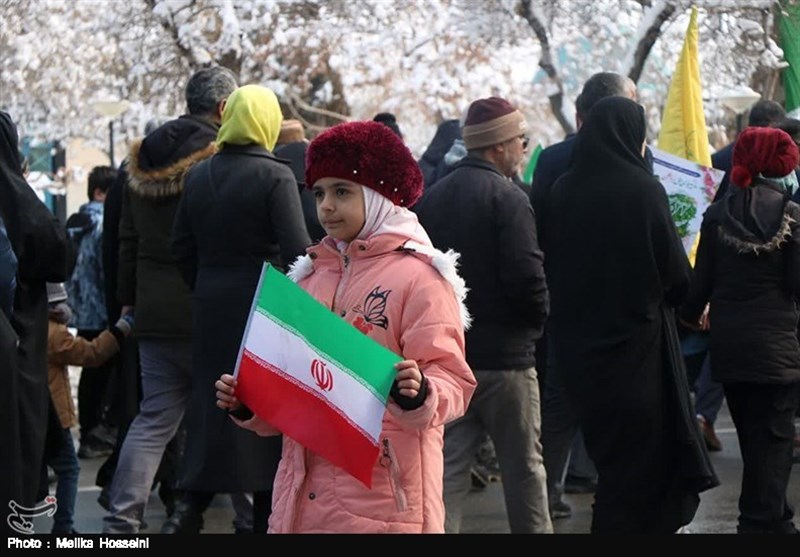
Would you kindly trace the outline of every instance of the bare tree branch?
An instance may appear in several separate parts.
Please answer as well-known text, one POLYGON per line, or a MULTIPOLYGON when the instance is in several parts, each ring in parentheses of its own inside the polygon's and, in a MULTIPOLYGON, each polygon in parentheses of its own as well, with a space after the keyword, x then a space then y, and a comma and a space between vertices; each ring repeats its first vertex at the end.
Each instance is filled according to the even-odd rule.
MULTIPOLYGON (((301 99, 297 94, 290 90, 287 90, 287 96, 291 102, 289 106, 295 105, 304 111, 329 117, 343 122, 347 122, 351 121, 351 118, 345 115, 332 111, 312 106, 301 99)), ((325 127, 313 126, 321 129, 325 129, 325 127)))
POLYGON ((555 88, 553 94, 548 95, 553 113, 561 126, 567 134, 576 132, 573 126, 564 113, 563 99, 564 91, 563 83, 554 64, 548 35, 544 24, 534 11, 531 0, 520 0, 519 13, 528 23, 533 30, 540 44, 541 52, 541 57, 538 65, 545 71, 555 88))
MULTIPOLYGON (((158 18, 161 25, 165 30, 172 37, 174 46, 179 49, 192 68, 199 68, 207 65, 199 61, 192 50, 184 46, 181 41, 178 32, 178 28, 175 24, 175 14, 184 9, 194 6, 194 1, 192 4, 183 6, 174 13, 170 12, 170 22, 162 17, 158 18)), ((145 0, 145 2, 150 8, 151 12, 155 11, 157 0, 145 0)))
POLYGON ((656 5, 647 7, 643 15, 640 25, 647 25, 646 29, 643 33, 639 34, 640 39, 636 46, 628 57, 628 61, 629 67, 626 68, 624 63, 621 73, 626 73, 634 82, 638 82, 647 59, 656 41, 661 34, 662 27, 672 16, 675 12, 677 7, 675 3, 669 2, 664 2, 656 5))

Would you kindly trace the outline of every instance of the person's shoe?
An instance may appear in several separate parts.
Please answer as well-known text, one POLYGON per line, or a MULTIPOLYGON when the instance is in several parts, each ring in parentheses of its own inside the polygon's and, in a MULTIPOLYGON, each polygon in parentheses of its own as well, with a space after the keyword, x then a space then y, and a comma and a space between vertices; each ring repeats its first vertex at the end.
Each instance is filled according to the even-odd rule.
POLYGON ((595 493, 597 488, 597 478, 588 478, 569 476, 569 475, 565 478, 564 485, 564 493, 571 494, 588 494, 595 493))
POLYGON ((100 493, 97 499, 98 504, 106 511, 110 511, 110 487, 108 483, 107 485, 102 488, 100 493))
POLYGON ((482 470, 488 482, 496 482, 501 480, 499 463, 496 456, 494 446, 490 439, 487 437, 478 450, 476 457, 476 467, 482 470))
POLYGON ((82 440, 78 452, 78 457, 82 459, 91 459, 109 456, 113 451, 113 446, 97 441, 89 441, 83 442, 82 440))
POLYGON ((474 489, 485 489, 490 482, 488 475, 486 471, 483 467, 479 465, 475 465, 470 469, 471 484, 474 489))
POLYGON ((495 463, 494 465, 486 466, 484 467, 486 472, 487 477, 489 482, 500 482, 501 476, 499 466, 495 463))
POLYGON ((203 518, 196 508, 184 501, 180 501, 176 503, 174 511, 170 517, 163 524, 161 530, 161 534, 198 534, 203 527, 203 518))
POLYGON ((115 446, 117 441, 118 429, 102 423, 92 428, 87 437, 93 441, 96 441, 104 445, 109 445, 113 448, 115 446))
POLYGON ((706 420, 706 418, 701 415, 697 415, 698 425, 703 436, 706 446, 709 451, 716 452, 722 450, 722 444, 715 432, 713 425, 706 420))
POLYGON ((166 515, 169 519, 174 513, 176 504, 176 490, 162 482, 161 482, 158 490, 158 494, 164 506, 166 515))
POLYGON ((569 504, 568 504, 561 499, 557 499, 552 502, 549 507, 549 511, 551 520, 570 518, 572 515, 572 509, 569 504))

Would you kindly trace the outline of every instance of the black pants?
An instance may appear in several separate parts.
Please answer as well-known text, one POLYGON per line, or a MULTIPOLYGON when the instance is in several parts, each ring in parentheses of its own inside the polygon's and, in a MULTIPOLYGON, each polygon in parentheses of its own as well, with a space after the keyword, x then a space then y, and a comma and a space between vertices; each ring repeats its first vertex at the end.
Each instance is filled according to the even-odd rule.
MULTIPOLYGON (((83 367, 81 374, 78 390, 78 407, 81 441, 85 440, 92 430, 104 420, 105 411, 109 401, 107 394, 107 389, 112 370, 112 364, 108 363, 99 367, 83 367)), ((78 336, 91 341, 101 334, 103 330, 78 330, 78 336)))
MULTIPOLYGON (((271 513, 271 508, 272 490, 268 491, 258 491, 253 493, 253 533, 266 533, 268 525, 268 520, 271 513)), ((185 502, 192 507, 194 511, 201 515, 205 512, 214 497, 215 493, 207 491, 199 491, 191 490, 184 493, 183 497, 185 502)))
POLYGON ((792 522, 794 514, 786 496, 792 465, 794 429, 794 418, 800 398, 800 383, 784 385, 745 383, 725 383, 724 388, 729 409, 737 431, 743 463, 743 473, 739 505, 740 512, 738 529, 740 533, 791 533, 794 529, 792 522))
MULTIPOLYGON (((549 502, 551 506, 562 499, 564 491, 564 479, 573 443, 579 429, 579 419, 575 403, 567 392, 567 379, 557 366, 554 350, 549 350, 547 363, 548 367, 542 399, 541 422, 541 440, 544 464, 546 471, 549 502)), ((537 365, 539 361, 537 352, 537 365)))

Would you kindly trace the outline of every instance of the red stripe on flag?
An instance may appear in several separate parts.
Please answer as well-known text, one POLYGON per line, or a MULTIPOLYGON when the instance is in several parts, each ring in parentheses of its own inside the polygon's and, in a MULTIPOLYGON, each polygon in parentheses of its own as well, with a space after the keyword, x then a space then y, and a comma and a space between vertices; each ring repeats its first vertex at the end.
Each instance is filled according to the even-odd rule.
POLYGON ((373 468, 378 457, 380 448, 329 405, 325 399, 304 385, 294 383, 286 379, 278 369, 263 361, 256 362, 246 350, 242 358, 237 379, 238 383, 236 396, 262 419, 302 445, 343 469, 370 488, 373 468))

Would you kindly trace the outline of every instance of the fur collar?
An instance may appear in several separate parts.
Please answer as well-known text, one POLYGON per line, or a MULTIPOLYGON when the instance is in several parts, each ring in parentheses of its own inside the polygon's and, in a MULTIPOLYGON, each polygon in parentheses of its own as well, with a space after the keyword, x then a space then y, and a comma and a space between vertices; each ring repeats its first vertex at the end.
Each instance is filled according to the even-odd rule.
POLYGON ((143 197, 154 198, 168 197, 180 194, 183 189, 183 183, 186 172, 196 163, 212 156, 216 151, 216 144, 212 141, 206 147, 195 152, 188 156, 178 160, 165 167, 151 170, 143 170, 139 165, 140 152, 143 140, 139 139, 132 146, 127 160, 128 182, 131 190, 143 197))
POLYGON ((781 224, 778 231, 772 239, 765 243, 756 243, 741 239, 734 236, 725 231, 724 227, 720 225, 718 231, 720 240, 727 245, 735 249, 737 253, 743 254, 748 253, 758 254, 772 252, 778 250, 786 242, 791 238, 792 233, 791 228, 791 224, 797 222, 787 214, 789 213, 784 213, 781 224))
MULTIPOLYGON (((472 319, 465 302, 468 291, 464 279, 457 273, 459 254, 451 249, 444 253, 434 247, 407 240, 401 249, 425 261, 435 268, 452 287, 458 301, 462 325, 465 331, 471 326, 472 319)), ((308 253, 298 258, 290 266, 287 275, 290 279, 297 283, 312 274, 314 270, 313 261, 308 253)))

